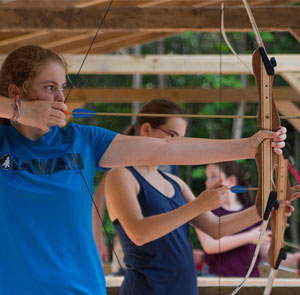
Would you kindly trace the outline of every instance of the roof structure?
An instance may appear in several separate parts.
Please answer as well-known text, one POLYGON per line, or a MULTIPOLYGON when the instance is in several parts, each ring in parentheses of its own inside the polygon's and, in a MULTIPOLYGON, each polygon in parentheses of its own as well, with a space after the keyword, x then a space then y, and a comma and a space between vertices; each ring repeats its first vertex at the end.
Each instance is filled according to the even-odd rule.
MULTIPOLYGON (((221 2, 225 2, 226 7, 225 18, 226 32, 246 32, 252 30, 247 14, 241 0, 114 0, 90 52, 90 61, 85 65, 83 73, 94 73, 103 74, 116 73, 119 64, 127 62, 126 74, 147 73, 152 69, 157 71, 153 74, 175 73, 175 69, 180 69, 186 74, 194 74, 195 68, 190 65, 197 62, 213 60, 214 57, 187 56, 183 62, 184 56, 174 56, 172 62, 173 68, 168 65, 167 56, 158 56, 133 58, 126 56, 116 57, 103 55, 127 48, 165 38, 187 31, 198 32, 220 32, 220 25, 221 2), (93 60, 104 61, 110 64, 102 68, 98 65, 96 73, 93 60)), ((73 67, 78 67, 84 55, 87 51, 93 39, 106 10, 110 4, 109 0, 0 0, 0 62, 11 51, 20 46, 28 44, 39 45, 53 50, 64 55, 73 67)), ((281 32, 288 32, 300 42, 300 5, 298 0, 248 0, 260 31, 281 32)), ((300 100, 300 55, 291 56, 282 59, 280 75, 290 84, 291 88, 275 90, 279 97, 278 109, 285 115, 300 113, 294 102, 300 100)), ((127 89, 126 95, 123 89, 105 90, 101 89, 97 94, 90 89, 82 89, 73 92, 70 102, 78 106, 91 99, 112 102, 121 101, 115 97, 125 97, 123 101, 131 101, 130 96, 142 101, 144 97, 154 97, 159 94, 158 89, 146 90, 127 89), (113 92, 115 100, 111 97, 113 92)), ((213 88, 208 95, 207 90, 191 89, 180 90, 176 89, 164 89, 166 96, 174 100, 192 101, 198 92, 198 101, 202 100, 200 94, 205 92, 211 100, 215 96, 213 88)), ((238 68, 230 66, 230 59, 235 57, 226 57, 228 61, 228 74, 235 74, 238 68)), ((238 101, 239 90, 233 90, 229 95, 234 95, 233 100, 238 101)), ((202 65, 203 74, 212 67, 202 65)), ((252 95, 256 92, 248 88, 245 93, 252 95)), ((300 131, 300 122, 296 128, 300 131)), ((208 99, 206 95, 203 100, 208 99)))
MULTIPOLYGON (((106 9, 110 3, 110 0, 1 0, 0 4, 0 53, 7 53, 19 46, 27 44, 37 44, 54 50, 59 53, 78 54, 84 54, 92 40, 106 9)), ((223 1, 217 0, 114 0, 91 52, 95 54, 112 52, 119 49, 149 42, 187 31, 212 32, 220 30, 220 6, 223 1)), ((300 42, 300 6, 290 6, 300 1, 290 0, 248 0, 258 25, 261 31, 290 31, 300 42)), ((241 0, 227 0, 226 5, 226 31, 252 31, 247 15, 241 0)))

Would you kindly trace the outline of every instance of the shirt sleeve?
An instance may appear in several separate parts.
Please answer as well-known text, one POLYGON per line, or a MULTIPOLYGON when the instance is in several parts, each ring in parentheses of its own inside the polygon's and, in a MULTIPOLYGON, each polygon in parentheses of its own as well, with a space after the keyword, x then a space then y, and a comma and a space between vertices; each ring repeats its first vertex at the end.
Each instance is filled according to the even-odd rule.
POLYGON ((98 127, 92 126, 94 142, 93 140, 93 147, 95 152, 96 158, 96 168, 101 170, 104 171, 108 169, 109 168, 104 168, 99 166, 99 163, 103 155, 115 137, 118 133, 101 127, 98 127))
POLYGON ((91 153, 92 159, 94 163, 96 169, 105 171, 109 168, 104 168, 99 166, 99 163, 103 155, 111 143, 114 138, 118 133, 101 127, 87 125, 71 124, 73 129, 77 129, 78 134, 81 136, 82 144, 88 144, 89 148, 89 153, 91 153))

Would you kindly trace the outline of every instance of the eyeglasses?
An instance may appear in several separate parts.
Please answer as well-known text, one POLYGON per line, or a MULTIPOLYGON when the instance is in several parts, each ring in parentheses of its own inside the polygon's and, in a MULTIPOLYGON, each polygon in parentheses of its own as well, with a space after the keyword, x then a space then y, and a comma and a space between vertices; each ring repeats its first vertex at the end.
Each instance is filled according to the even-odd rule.
POLYGON ((158 129, 168 135, 172 138, 175 137, 179 137, 179 135, 176 131, 167 129, 154 125, 152 125, 152 127, 158 129))

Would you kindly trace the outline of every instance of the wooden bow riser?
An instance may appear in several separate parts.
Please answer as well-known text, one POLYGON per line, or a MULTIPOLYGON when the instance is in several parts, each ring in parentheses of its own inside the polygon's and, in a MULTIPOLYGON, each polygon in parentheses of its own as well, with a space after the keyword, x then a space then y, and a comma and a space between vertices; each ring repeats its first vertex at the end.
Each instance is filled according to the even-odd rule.
MULTIPOLYGON (((256 155, 256 160, 259 172, 259 178, 258 191, 256 201, 256 208, 259 216, 263 217, 271 192, 277 192, 277 201, 291 200, 291 190, 288 175, 288 155, 276 155, 272 150, 271 143, 271 139, 265 139, 261 145, 256 155), (276 187, 273 180, 274 168, 276 176, 276 187)), ((279 129, 281 125, 278 113, 273 96, 272 86, 274 78, 273 74, 268 74, 263 60, 262 53, 264 54, 264 49, 260 48, 255 50, 252 62, 254 75, 259 91, 259 97, 260 101, 258 115, 258 127, 261 129, 275 131, 279 129)), ((284 234, 287 223, 287 218, 284 213, 289 211, 289 207, 283 207, 276 210, 272 209, 270 221, 272 232, 272 239, 269 251, 269 262, 272 268, 278 268, 281 260, 284 259, 285 247, 284 238, 284 234)))
MULTIPOLYGON (((269 250, 269 263, 272 268, 278 269, 280 263, 282 259, 285 259, 285 245, 284 236, 285 230, 287 226, 287 217, 285 216, 285 212, 289 212, 289 207, 281 207, 277 210, 273 210, 271 214, 270 223, 272 231, 272 237, 271 244, 269 250)), ((289 159, 285 159, 283 155, 281 155, 277 158, 279 158, 278 165, 275 170, 276 176, 277 200, 280 201, 291 200, 291 190, 290 183, 288 177, 288 169, 289 159)))
MULTIPOLYGON (((272 88, 274 77, 273 75, 268 75, 261 55, 260 49, 256 49, 253 54, 252 63, 253 71, 259 93, 258 125, 259 129, 274 131, 278 130, 280 127, 280 121, 272 93, 272 88)), ((262 219, 266 208, 270 193, 275 190, 275 186, 273 182, 273 174, 274 168, 278 161, 278 158, 272 150, 271 143, 271 139, 265 139, 261 145, 256 155, 256 160, 258 168, 259 178, 258 190, 256 200, 256 208, 259 215, 262 219)))

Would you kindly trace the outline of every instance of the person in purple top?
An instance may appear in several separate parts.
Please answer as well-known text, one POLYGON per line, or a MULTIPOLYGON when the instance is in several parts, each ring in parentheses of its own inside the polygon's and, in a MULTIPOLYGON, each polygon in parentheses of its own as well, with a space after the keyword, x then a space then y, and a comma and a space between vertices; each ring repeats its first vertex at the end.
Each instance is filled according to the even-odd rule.
MULTIPOLYGON (((233 235, 224 237, 218 240, 213 239, 208 235, 200 230, 196 230, 202 246, 205 253, 204 258, 205 270, 208 274, 229 277, 245 277, 251 263, 260 231, 260 223, 252 225, 240 232, 233 235)), ((206 187, 208 188, 212 186, 221 179, 226 186, 231 187, 236 185, 250 187, 243 177, 241 167, 237 162, 231 161, 207 165, 206 170, 206 187)), ((226 192, 227 198, 221 207, 211 211, 217 216, 223 216, 242 211, 250 207, 255 203, 254 196, 250 190, 239 194, 235 194, 229 190, 226 192)), ((265 233, 263 242, 260 253, 250 277, 260 277, 258 266, 261 260, 268 261, 268 252, 270 237, 270 231, 265 233)), ((288 253, 288 258, 281 264, 286 265, 297 265, 300 255, 297 251, 297 253, 288 253)))

